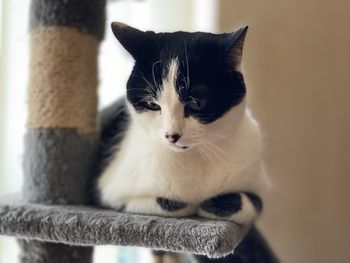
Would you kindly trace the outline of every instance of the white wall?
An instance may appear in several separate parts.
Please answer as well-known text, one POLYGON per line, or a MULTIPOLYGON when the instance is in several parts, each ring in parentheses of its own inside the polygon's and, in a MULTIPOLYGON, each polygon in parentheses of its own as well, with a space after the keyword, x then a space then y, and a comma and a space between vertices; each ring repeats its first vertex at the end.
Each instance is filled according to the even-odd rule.
MULTIPOLYGON (((25 119, 26 114, 25 105, 25 99, 26 81, 28 74, 28 70, 27 66, 28 60, 27 30, 28 12, 28 0, 19 0, 13 1, 7 0, 3 0, 2 3, 1 47, 0 98, 0 166, 0 193, 6 193, 20 190, 22 182, 21 157, 23 150, 22 138, 24 133, 25 119)), ((0 263, 17 263, 18 246, 13 238, 8 238, 0 237, 0 263)))

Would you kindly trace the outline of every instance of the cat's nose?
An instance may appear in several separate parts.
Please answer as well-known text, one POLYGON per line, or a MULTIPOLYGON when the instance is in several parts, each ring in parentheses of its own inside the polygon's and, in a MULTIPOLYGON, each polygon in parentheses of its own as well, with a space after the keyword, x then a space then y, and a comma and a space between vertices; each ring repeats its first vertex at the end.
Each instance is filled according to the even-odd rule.
POLYGON ((177 133, 170 134, 166 133, 165 132, 165 137, 169 142, 174 143, 175 143, 180 139, 181 135, 177 133))

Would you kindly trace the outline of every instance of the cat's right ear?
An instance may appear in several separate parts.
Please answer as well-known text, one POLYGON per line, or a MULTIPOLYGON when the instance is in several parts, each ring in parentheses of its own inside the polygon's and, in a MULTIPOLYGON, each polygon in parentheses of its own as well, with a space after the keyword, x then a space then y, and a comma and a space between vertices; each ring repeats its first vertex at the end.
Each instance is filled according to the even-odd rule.
POLYGON ((135 60, 139 60, 145 57, 150 55, 154 49, 155 43, 154 39, 155 33, 151 31, 144 32, 120 22, 114 22, 110 25, 115 36, 119 41, 124 48, 132 55, 135 60))
POLYGON ((241 63, 243 51, 243 47, 246 35, 248 30, 248 26, 245 26, 240 28, 236 31, 232 33, 227 34, 229 43, 229 47, 227 49, 226 54, 229 56, 230 66, 233 66, 235 68, 239 68, 241 63))

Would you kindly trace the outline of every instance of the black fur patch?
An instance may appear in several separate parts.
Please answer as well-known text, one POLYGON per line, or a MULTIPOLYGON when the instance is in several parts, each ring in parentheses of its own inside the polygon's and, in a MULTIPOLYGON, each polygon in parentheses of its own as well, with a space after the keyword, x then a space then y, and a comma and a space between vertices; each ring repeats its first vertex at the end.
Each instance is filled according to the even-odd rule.
POLYGON ((99 139, 99 143, 96 155, 96 162, 93 168, 95 171, 93 177, 89 180, 92 184, 89 187, 89 191, 91 199, 88 201, 94 204, 98 203, 98 192, 96 192, 96 181, 101 173, 117 153, 119 143, 121 142, 128 127, 130 119, 129 113, 127 108, 125 98, 123 97, 118 100, 114 103, 104 109, 100 114, 100 128, 101 130, 99 139))
POLYGON ((245 193, 250 200, 254 206, 255 208, 258 213, 261 213, 263 208, 263 203, 260 197, 254 194, 250 193, 245 193))
POLYGON ((167 75, 169 65, 172 59, 177 58, 179 63, 176 87, 180 100, 184 105, 184 117, 192 116, 203 123, 211 123, 219 118, 233 107, 241 102, 247 92, 242 74, 235 70, 235 63, 231 56, 235 49, 242 49, 240 39, 245 36, 239 31, 235 33, 215 34, 200 32, 191 33, 185 32, 163 33, 155 33, 151 31, 144 32, 127 26, 114 26, 112 30, 120 42, 135 59, 135 64, 127 84, 127 98, 138 112, 148 111, 147 102, 157 98, 162 88, 162 80, 167 75))
POLYGON ((100 115, 101 130, 100 137, 100 143, 98 151, 98 164, 99 162, 98 172, 102 171, 116 152, 117 148, 116 146, 122 141, 124 134, 128 127, 130 119, 129 113, 126 104, 125 98, 121 98, 115 102, 104 109, 100 115))
POLYGON ((165 198, 158 197, 157 200, 157 202, 163 210, 166 210, 172 212, 183 209, 188 205, 186 203, 172 200, 165 198))
POLYGON ((227 217, 241 210, 242 206, 242 204, 241 195, 237 193, 229 193, 231 194, 226 194, 214 197, 203 202, 200 206, 204 211, 208 212, 220 217, 227 217))

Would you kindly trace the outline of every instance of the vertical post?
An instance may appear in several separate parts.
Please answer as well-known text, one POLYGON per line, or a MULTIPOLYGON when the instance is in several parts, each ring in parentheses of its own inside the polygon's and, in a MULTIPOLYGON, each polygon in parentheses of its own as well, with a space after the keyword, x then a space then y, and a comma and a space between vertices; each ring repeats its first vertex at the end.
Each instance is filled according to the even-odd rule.
MULTIPOLYGON (((103 38, 105 21, 105 0, 31 0, 30 20, 30 71, 28 93, 28 129, 25 139, 24 172, 24 199, 29 202, 47 204, 85 204, 88 199, 88 183, 96 145, 97 131, 97 57, 100 42, 103 38)), ((78 247, 34 241, 27 241, 21 240, 21 261, 27 263, 80 263, 88 263, 92 261, 92 247, 78 247)))

